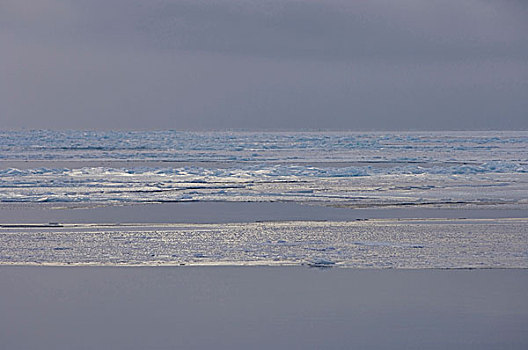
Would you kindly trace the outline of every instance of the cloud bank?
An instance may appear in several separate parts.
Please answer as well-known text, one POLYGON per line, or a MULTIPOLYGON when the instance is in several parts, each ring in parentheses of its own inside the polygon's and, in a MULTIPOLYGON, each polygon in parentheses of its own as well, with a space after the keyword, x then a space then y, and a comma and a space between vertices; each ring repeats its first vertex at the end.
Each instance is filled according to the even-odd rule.
POLYGON ((4 0, 0 5, 0 128, 149 129, 169 128, 187 130, 232 129, 335 129, 339 130, 454 129, 528 129, 528 3, 519 1, 376 1, 248 0, 244 1, 100 0, 4 0))

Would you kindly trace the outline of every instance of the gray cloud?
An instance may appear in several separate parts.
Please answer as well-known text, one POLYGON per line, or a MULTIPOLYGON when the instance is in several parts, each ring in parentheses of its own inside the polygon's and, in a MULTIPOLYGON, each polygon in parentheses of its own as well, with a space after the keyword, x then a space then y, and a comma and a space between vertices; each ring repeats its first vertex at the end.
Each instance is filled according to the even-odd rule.
POLYGON ((197 1, 108 1, 8 0, 0 3, 0 49, 3 54, 0 63, 0 128, 71 128, 290 129, 528 129, 528 38, 528 7, 524 2, 454 1, 292 1, 197 1))

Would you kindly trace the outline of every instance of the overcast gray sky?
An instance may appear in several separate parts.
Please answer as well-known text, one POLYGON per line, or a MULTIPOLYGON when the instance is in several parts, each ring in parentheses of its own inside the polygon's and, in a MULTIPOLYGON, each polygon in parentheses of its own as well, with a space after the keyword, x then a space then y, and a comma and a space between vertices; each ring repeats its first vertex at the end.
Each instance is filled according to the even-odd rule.
POLYGON ((76 129, 158 129, 167 128, 185 130, 234 129, 430 130, 447 129, 528 129, 528 1, 488 0, 402 0, 398 1, 284 0, 0 0, 0 129, 23 128, 76 129))

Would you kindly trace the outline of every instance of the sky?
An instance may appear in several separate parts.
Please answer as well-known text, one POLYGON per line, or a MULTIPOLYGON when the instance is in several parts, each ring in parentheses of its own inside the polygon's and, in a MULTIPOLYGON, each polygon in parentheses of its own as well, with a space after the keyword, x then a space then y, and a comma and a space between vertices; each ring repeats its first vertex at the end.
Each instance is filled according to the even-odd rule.
POLYGON ((528 130, 528 1, 456 0, 364 0, 61 0, 0 0, 0 129, 73 129, 280 130, 528 130))

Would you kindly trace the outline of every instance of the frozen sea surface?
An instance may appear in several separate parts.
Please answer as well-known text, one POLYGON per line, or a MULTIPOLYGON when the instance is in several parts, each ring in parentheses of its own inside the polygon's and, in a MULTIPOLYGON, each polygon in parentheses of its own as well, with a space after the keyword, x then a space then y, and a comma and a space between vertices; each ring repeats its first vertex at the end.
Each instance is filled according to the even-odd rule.
POLYGON ((29 264, 74 265, 300 265, 319 267, 381 268, 528 268, 528 219, 460 220, 373 220, 354 222, 322 222, 304 221, 216 224, 129 225, 78 225, 18 227, 6 225, 0 229, 0 260, 2 264, 24 265, 29 264))
POLYGON ((194 133, 170 131, 146 132, 21 131, 14 132, 2 131, 0 135, 0 202, 53 202, 118 203, 208 201, 269 202, 292 202, 357 207, 402 206, 479 206, 528 207, 528 132, 344 133, 333 132, 309 133, 240 133, 228 132, 194 133))
POLYGON ((9 160, 96 160, 107 159, 185 161, 270 161, 274 162, 355 161, 416 162, 469 162, 478 163, 484 161, 526 161, 526 145, 528 141, 528 132, 386 132, 368 133, 346 132, 193 132, 161 131, 129 132, 119 131, 103 132, 69 131, 60 132, 56 131, 37 130, 33 131, 0 131, 0 159, 9 160))
POLYGON ((42 131, 0 131, 0 264, 147 265, 211 264, 248 265, 287 265, 400 268, 528 267, 528 132, 450 132, 360 133, 343 132, 261 133, 227 132, 196 133, 169 131, 127 132, 42 131), (254 213, 259 208, 267 208, 265 213, 254 213), (231 211, 244 206, 237 215, 231 211), (198 204, 186 209, 181 206, 198 204), (419 217, 425 220, 407 220, 419 217))

